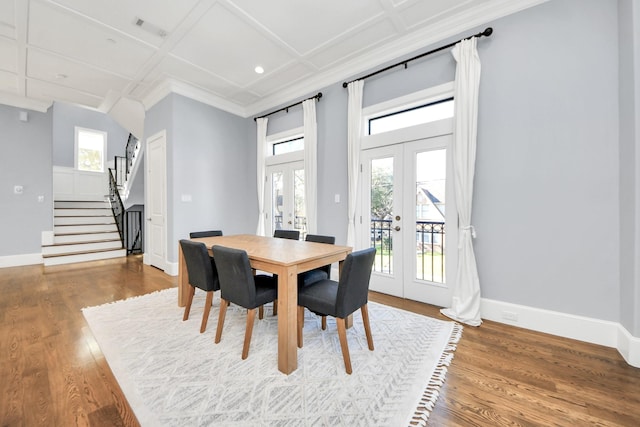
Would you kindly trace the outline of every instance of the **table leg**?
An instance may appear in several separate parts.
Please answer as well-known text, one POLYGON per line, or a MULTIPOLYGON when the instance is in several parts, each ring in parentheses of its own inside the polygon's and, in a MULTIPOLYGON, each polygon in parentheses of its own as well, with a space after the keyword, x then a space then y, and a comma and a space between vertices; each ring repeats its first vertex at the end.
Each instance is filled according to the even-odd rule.
POLYGON ((290 267, 284 267, 278 273, 278 367, 280 371, 286 374, 290 374, 297 369, 297 270, 295 266, 290 267))
POLYGON ((186 266, 186 264, 181 247, 182 246, 178 245, 178 259, 179 263, 178 284, 178 306, 183 308, 186 304, 188 296, 188 289, 189 283, 188 272, 186 266))

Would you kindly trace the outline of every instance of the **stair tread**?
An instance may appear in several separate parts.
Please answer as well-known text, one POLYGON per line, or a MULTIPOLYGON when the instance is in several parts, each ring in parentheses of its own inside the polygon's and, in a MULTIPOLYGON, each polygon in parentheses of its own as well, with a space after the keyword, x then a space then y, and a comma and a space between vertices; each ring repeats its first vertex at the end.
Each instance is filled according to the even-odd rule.
POLYGON ((93 234, 106 234, 115 233, 118 231, 116 230, 109 230, 107 231, 82 231, 74 232, 60 233, 56 233, 55 232, 54 237, 63 236, 86 235, 93 234))
POLYGON ((42 257, 45 258, 51 258, 67 256, 78 255, 97 253, 108 252, 122 251, 126 249, 123 248, 112 248, 108 249, 99 249, 82 251, 72 252, 57 254, 43 254, 42 257))
POLYGON ((114 238, 116 239, 106 239, 92 240, 82 241, 72 242, 56 243, 49 245, 42 245, 42 247, 57 247, 74 245, 91 244, 97 243, 114 242, 118 242, 122 241, 118 238, 114 238))

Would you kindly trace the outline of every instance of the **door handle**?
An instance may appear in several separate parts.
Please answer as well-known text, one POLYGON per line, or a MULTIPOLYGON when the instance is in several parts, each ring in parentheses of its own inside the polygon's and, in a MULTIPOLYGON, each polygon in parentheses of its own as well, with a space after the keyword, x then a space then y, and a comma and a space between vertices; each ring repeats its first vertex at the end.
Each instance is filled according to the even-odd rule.
POLYGON ((396 226, 395 229, 395 231, 400 231, 401 230, 400 226, 396 226))
POLYGON ((150 221, 152 220, 152 218, 148 218, 145 220, 150 221))

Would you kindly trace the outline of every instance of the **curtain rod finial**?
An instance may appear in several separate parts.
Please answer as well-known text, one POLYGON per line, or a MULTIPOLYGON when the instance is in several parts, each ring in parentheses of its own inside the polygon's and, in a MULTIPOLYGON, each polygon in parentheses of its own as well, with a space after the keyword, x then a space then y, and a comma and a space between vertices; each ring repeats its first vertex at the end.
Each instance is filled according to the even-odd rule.
POLYGON ((317 93, 316 97, 319 102, 320 99, 320 97, 321 99, 323 95, 322 92, 318 92, 318 95, 317 93))
POLYGON ((482 33, 483 36, 490 37, 493 32, 493 28, 491 27, 487 27, 482 33))
POLYGON ((347 88, 348 87, 348 83, 347 82, 343 82, 342 86, 343 88, 347 88))

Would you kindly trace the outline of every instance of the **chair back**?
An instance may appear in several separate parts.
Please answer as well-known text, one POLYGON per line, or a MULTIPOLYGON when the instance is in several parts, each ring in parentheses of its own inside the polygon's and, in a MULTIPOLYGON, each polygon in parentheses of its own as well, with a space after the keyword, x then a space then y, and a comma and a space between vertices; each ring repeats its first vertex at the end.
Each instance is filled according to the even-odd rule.
POLYGON ((248 256, 246 251, 215 245, 212 249, 214 258, 218 267, 218 275, 220 283, 221 297, 226 300, 243 307, 249 307, 253 306, 256 299, 256 288, 254 279, 248 256))
POLYGON ((215 268, 215 264, 213 263, 206 247, 204 243, 187 240, 184 239, 179 242, 182 250, 186 265, 190 284, 206 291, 213 291, 218 289, 218 283, 215 268))
POLYGON ((368 302, 368 293, 371 273, 376 251, 375 247, 351 253, 346 258, 343 264, 338 286, 336 301, 336 317, 344 318, 359 309, 368 302))
MULTIPOLYGON (((335 237, 333 236, 319 235, 307 234, 305 240, 307 241, 328 244, 335 244, 335 237)), ((318 268, 323 271, 327 274, 327 278, 329 278, 331 274, 331 265, 328 265, 318 268)))
POLYGON ((335 244, 335 236, 315 235, 311 234, 307 234, 305 240, 307 241, 320 243, 331 244, 335 244))
POLYGON ((223 236, 223 232, 220 230, 212 230, 208 231, 190 232, 190 238, 197 238, 210 237, 223 236))
POLYGON ((299 240, 300 233, 299 230, 275 230, 274 235, 274 237, 278 238, 282 238, 295 240, 299 240))

